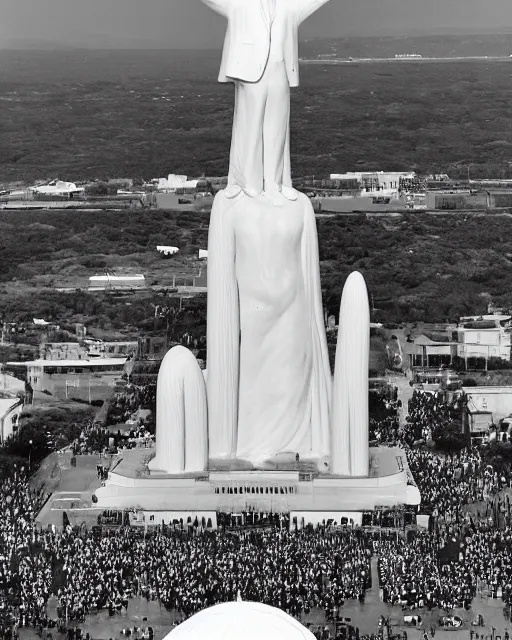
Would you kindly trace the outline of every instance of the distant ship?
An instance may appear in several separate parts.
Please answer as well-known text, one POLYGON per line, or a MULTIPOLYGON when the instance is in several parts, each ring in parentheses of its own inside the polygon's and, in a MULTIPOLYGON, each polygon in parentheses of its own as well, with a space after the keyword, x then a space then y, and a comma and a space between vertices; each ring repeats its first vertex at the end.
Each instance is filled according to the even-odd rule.
POLYGON ((422 57, 422 55, 418 54, 395 54, 395 58, 400 59, 421 59, 422 57))

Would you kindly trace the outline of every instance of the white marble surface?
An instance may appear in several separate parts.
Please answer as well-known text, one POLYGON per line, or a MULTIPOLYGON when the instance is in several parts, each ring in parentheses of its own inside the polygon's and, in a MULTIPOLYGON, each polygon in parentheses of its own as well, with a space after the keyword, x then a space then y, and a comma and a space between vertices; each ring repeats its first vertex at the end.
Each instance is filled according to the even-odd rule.
POLYGON ((148 464, 150 471, 172 474, 203 471, 207 468, 208 454, 207 409, 205 381, 201 370, 192 352, 181 346, 176 346, 168 351, 161 364, 157 382, 156 435, 156 456, 148 464))
POLYGON ((237 601, 219 604, 205 609, 194 615, 171 631, 163 640, 203 640, 207 638, 211 640, 277 640, 314 640, 315 636, 297 620, 281 610, 265 604, 236 599, 237 601))
POLYGON ((367 476, 369 472, 369 434, 368 377, 370 326, 370 315, 367 289, 363 276, 358 272, 352 272, 348 278, 343 289, 340 310, 333 390, 332 417, 332 473, 337 474, 357 476, 367 476))
POLYGON ((301 458, 325 459, 330 453, 329 420, 331 381, 322 312, 317 237, 313 211, 309 199, 302 195, 296 202, 283 201, 283 206, 276 207, 262 195, 254 199, 241 195, 234 201, 226 200, 221 192, 216 198, 211 218, 209 246, 210 256, 208 275, 208 395, 210 451, 212 457, 235 456, 257 464, 280 453, 298 453, 301 458))
POLYGON ((292 190, 289 151, 290 87, 299 86, 298 28, 301 23, 329 0, 250 0, 242 2, 238 0, 202 0, 206 5, 227 18, 227 26, 219 76, 219 82, 233 82, 235 86, 235 104, 228 184, 228 192, 235 197, 241 188, 252 198, 264 191, 268 192, 282 190, 286 197, 294 200, 296 193, 292 190))

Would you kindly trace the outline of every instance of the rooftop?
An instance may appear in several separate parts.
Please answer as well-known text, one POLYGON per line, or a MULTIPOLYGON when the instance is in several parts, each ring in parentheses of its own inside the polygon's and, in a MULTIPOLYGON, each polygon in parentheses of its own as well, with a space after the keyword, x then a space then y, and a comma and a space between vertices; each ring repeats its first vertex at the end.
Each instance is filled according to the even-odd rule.
POLYGON ((93 359, 61 360, 47 360, 39 359, 31 361, 19 362, 8 362, 6 366, 28 366, 51 367, 87 367, 98 366, 105 367, 124 364, 128 358, 95 358, 93 359))
POLYGON ((7 412, 13 407, 21 402, 19 398, 9 398, 5 399, 0 397, 0 419, 4 417, 7 412))

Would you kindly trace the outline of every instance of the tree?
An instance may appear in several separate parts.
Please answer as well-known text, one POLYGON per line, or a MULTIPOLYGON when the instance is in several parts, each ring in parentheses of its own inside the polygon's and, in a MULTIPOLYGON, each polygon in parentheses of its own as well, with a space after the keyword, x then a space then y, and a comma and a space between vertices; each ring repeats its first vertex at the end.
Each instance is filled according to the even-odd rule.
POLYGON ((459 452, 468 446, 468 436, 462 432, 460 423, 454 422, 440 425, 434 429, 433 438, 436 448, 451 455, 459 452))

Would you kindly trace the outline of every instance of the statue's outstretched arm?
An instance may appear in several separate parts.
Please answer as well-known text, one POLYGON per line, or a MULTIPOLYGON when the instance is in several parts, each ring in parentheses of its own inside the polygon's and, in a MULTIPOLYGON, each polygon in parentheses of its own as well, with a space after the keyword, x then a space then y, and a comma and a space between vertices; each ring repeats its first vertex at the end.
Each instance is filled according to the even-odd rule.
POLYGON ((296 13, 298 20, 299 25, 325 4, 331 0, 292 0, 292 5, 296 13))
POLYGON ((201 0, 204 4, 214 11, 226 17, 228 16, 229 7, 233 4, 233 0, 201 0))

